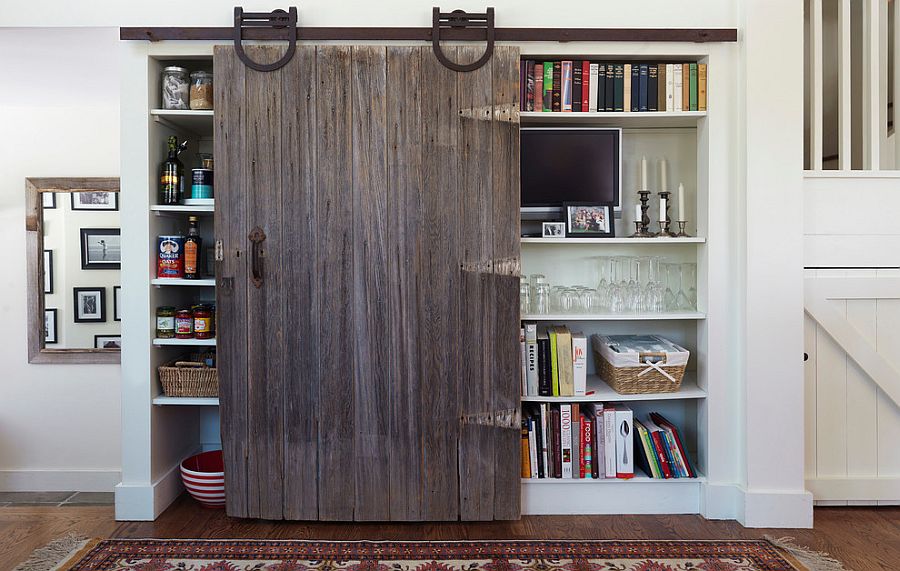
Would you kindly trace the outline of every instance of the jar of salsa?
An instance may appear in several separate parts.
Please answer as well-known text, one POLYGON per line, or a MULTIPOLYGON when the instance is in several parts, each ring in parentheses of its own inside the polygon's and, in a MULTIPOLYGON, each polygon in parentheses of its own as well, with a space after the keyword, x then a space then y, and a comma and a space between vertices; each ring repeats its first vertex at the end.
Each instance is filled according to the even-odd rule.
POLYGON ((162 306, 157 308, 156 315, 157 322, 156 329, 156 337, 163 339, 175 338, 175 308, 170 306, 162 306))
POLYGON ((199 339, 209 339, 213 337, 212 320, 212 312, 208 306, 204 305, 199 305, 193 307, 193 324, 194 338, 199 339))
POLYGON ((191 310, 183 309, 176 312, 175 317, 175 337, 178 339, 189 339, 193 338, 193 316, 191 310))

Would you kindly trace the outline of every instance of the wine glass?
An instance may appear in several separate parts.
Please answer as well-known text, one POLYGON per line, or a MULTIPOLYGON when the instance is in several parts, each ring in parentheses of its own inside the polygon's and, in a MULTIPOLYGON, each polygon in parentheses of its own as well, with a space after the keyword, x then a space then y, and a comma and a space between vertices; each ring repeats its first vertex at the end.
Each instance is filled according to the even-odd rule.
POLYGON ((679 263, 666 263, 663 268, 666 284, 663 296, 663 307, 664 311, 674 311, 677 309, 676 302, 676 296, 677 292, 680 287, 679 263))
POLYGON ((687 307, 684 309, 696 310, 697 306, 697 291, 696 287, 697 275, 697 267, 696 263, 682 263, 682 272, 683 288, 687 302, 687 307))
POLYGON ((685 273, 685 264, 677 264, 678 278, 678 291, 675 295, 674 309, 677 311, 690 311, 692 308, 690 301, 685 290, 685 283, 684 279, 685 273))
POLYGON ((611 313, 618 313, 624 311, 625 307, 625 301, 624 297, 625 291, 625 285, 622 281, 624 273, 624 258, 620 257, 609 257, 610 277, 610 284, 608 288, 607 301, 606 305, 611 313))

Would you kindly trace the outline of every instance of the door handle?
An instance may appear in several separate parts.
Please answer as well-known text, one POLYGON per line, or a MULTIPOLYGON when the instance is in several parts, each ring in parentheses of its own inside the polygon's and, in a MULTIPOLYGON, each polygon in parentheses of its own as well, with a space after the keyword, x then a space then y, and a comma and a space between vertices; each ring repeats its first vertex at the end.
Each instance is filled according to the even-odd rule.
POLYGON ((249 233, 248 238, 252 242, 251 253, 251 281, 256 288, 260 288, 263 284, 263 260, 264 254, 262 248, 262 244, 266 238, 265 232, 258 226, 249 233))

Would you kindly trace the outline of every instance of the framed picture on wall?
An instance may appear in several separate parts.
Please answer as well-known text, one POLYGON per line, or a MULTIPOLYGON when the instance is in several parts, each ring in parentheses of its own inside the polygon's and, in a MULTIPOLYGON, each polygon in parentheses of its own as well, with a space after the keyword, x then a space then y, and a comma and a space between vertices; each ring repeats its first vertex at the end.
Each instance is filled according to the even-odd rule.
POLYGON ((42 204, 43 210, 56 209, 56 192, 41 192, 42 204))
POLYGON ((73 288, 74 304, 75 311, 74 320, 77 323, 92 322, 106 322, 105 303, 105 287, 81 287, 77 288, 73 288))
POLYGON ((44 345, 58 343, 57 314, 57 308, 46 308, 44 311, 44 345))
POLYGON ((94 347, 97 349, 110 349, 121 350, 121 335, 94 335, 94 347))
POLYGON ((74 211, 87 211, 94 210, 113 211, 118 210, 118 192, 94 191, 70 192, 71 200, 71 209, 74 211))
POLYGON ((614 237, 614 203, 563 203, 566 219, 566 232, 569 237, 614 237))
POLYGON ((121 303, 120 305, 121 286, 114 286, 113 289, 114 315, 114 321, 121 321, 121 315, 120 311, 121 303))
POLYGON ((80 230, 81 236, 81 265, 83 270, 94 270, 121 269, 121 240, 119 228, 83 228, 80 230))
POLYGON ((44 256, 43 263, 43 272, 44 284, 43 291, 45 294, 49 294, 53 293, 53 251, 46 249, 42 251, 44 256))

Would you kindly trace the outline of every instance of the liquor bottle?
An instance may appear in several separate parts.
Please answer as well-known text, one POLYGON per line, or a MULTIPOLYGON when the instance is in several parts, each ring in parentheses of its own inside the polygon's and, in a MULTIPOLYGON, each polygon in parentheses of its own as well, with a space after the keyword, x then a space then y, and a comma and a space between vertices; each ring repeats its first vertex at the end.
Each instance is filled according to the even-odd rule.
POLYGON ((200 279, 201 275, 200 268, 200 253, 202 250, 202 239, 199 234, 198 225, 198 218, 195 216, 189 216, 189 229, 184 245, 184 279, 200 279))
POLYGON ((167 139, 168 151, 168 155, 166 160, 162 163, 160 171, 160 184, 159 203, 165 205, 178 205, 184 196, 185 185, 184 166, 177 156, 186 149, 187 143, 186 139, 179 146, 177 137, 171 136, 167 139))

